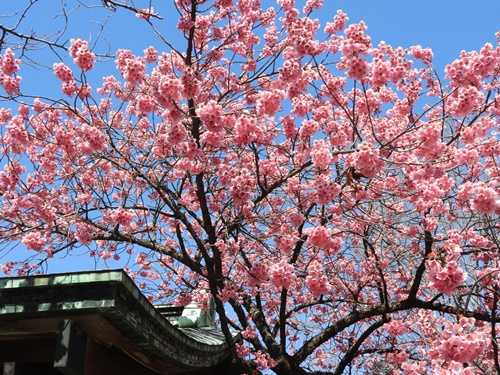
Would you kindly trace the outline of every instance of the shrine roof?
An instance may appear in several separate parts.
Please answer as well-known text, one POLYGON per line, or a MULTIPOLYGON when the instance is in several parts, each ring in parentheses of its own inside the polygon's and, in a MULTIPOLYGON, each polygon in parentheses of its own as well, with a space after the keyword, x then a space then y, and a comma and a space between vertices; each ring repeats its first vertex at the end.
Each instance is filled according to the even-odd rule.
MULTIPOLYGON (((229 355, 229 347, 220 329, 210 327, 198 328, 178 328, 168 313, 161 314, 162 309, 154 307, 141 292, 130 277, 122 270, 99 271, 66 273, 17 277, 0 278, 0 322, 44 320, 44 325, 55 319, 72 319, 90 336, 100 342, 118 347, 138 361, 152 361, 144 365, 162 368, 162 362, 166 367, 173 366, 191 368, 208 368, 224 361, 229 355)), ((233 332, 233 338, 239 341, 239 332, 233 332)), ((0 335, 2 335, 2 325, 0 325, 0 335)))

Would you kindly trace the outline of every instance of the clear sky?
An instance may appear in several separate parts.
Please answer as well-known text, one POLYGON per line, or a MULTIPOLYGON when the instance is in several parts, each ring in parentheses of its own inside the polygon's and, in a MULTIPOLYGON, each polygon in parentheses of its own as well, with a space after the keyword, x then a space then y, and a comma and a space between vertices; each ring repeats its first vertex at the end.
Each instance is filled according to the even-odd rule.
MULTIPOLYGON (((350 23, 364 20, 368 27, 368 33, 372 39, 372 43, 376 45, 382 40, 394 46, 408 47, 419 44, 433 49, 435 58, 434 63, 438 72, 443 72, 445 65, 457 58, 461 50, 478 50, 487 42, 496 43, 495 32, 500 30, 500 0, 471 1, 459 0, 324 0, 324 9, 312 17, 320 17, 322 25, 331 20, 338 9, 342 9, 350 19, 350 23)), ((161 51, 167 46, 161 45, 152 33, 143 33, 144 28, 137 29, 142 21, 129 12, 121 11, 107 15, 101 8, 86 9, 76 0, 65 0, 69 26, 61 43, 74 37, 94 41, 99 31, 99 23, 106 23, 104 36, 99 47, 103 51, 109 42, 110 53, 114 53, 119 48, 131 49, 139 55, 149 45, 153 44, 161 51)), ((28 33, 34 31, 39 35, 60 30, 64 24, 64 19, 61 15, 60 0, 39 0, 27 14, 18 31, 28 33)), ((45 96, 61 95, 58 84, 49 69, 37 66, 35 70, 23 65, 20 74, 23 78, 22 91, 45 96)), ((161 0, 152 3, 163 4, 154 8, 165 19, 156 23, 157 27, 176 45, 182 45, 182 36, 174 31, 178 18, 169 0, 161 0)), ((93 269, 96 265, 87 255, 82 255, 59 262, 54 262, 50 268, 50 272, 93 269)), ((29 4, 30 0, 0 1, 0 23, 12 28, 17 16, 8 17, 25 8, 22 5, 29 4)), ((87 75, 92 86, 98 87, 102 76, 116 73, 111 64, 96 64, 96 68, 87 75)), ((57 61, 56 56, 46 49, 36 53, 37 59, 49 67, 57 61)), ((275 0, 260 0, 264 8, 276 5, 275 0)), ((146 6, 150 0, 135 0, 137 6, 146 6)), ((5 254, 0 249, 0 263, 15 256, 1 257, 5 254)), ((85 3, 100 4, 100 0, 86 0, 85 3)), ((23 251, 19 245, 13 252, 23 251)), ((0 103, 0 106, 7 106, 9 103, 0 103)))
POLYGON ((365 21, 368 27, 367 33, 372 36, 372 44, 377 44, 382 39, 389 45, 406 47, 419 44, 433 49, 435 58, 435 67, 441 72, 445 65, 457 58, 461 50, 478 50, 487 42, 496 43, 495 33, 500 30, 500 1, 496 0, 475 1, 457 0, 420 0, 416 1, 406 0, 325 0, 325 8, 334 11, 339 8, 346 12, 352 22, 365 21))

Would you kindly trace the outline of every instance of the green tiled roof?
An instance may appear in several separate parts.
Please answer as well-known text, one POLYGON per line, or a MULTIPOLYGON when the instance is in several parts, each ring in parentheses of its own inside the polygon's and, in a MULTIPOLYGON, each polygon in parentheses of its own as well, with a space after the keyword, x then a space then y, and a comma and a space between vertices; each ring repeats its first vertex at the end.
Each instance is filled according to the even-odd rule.
MULTIPOLYGON (((157 310, 143 295, 126 273, 121 270, 99 271, 18 277, 0 278, 0 321, 56 317, 67 318, 73 316, 101 315, 145 353, 167 363, 178 366, 199 367, 209 367, 218 364, 229 355, 228 346, 220 330, 216 328, 177 328, 157 310)), ((240 339, 236 331, 232 337, 240 339)))

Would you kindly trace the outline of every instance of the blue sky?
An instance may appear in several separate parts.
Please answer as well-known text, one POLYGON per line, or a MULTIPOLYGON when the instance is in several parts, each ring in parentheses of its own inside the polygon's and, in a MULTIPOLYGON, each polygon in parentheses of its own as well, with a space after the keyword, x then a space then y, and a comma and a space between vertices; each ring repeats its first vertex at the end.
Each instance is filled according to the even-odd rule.
MULTIPOLYGON (((342 9, 350 19, 349 23, 365 21, 373 44, 376 45, 382 40, 394 46, 408 47, 419 44, 433 49, 435 58, 434 63, 437 70, 443 76, 444 66, 457 58, 461 50, 478 50, 487 42, 496 43, 495 32, 500 30, 500 1, 487 0, 473 3, 469 1, 431 0, 408 1, 402 0, 325 0, 324 9, 312 17, 320 17, 322 25, 332 19, 338 9, 342 9)), ((106 39, 101 38, 100 48, 104 49, 108 41, 112 54, 119 48, 131 49, 138 54, 152 43, 162 52, 161 45, 152 33, 137 32, 144 21, 137 19, 132 13, 124 11, 109 14, 110 18, 101 8, 77 8, 77 0, 66 0, 70 23, 62 42, 75 37, 94 41, 99 31, 99 24, 106 21, 105 34, 106 39)), ((27 15, 18 31, 29 33, 33 30, 39 34, 57 31, 64 25, 62 16, 53 18, 61 9, 55 6, 51 7, 46 4, 60 4, 58 0, 40 0, 27 15)), ((23 78, 22 88, 23 92, 46 96, 60 95, 59 84, 48 68, 37 66, 35 70, 23 65, 20 74, 23 78)), ((171 1, 161 0, 164 8, 155 8, 165 19, 156 23, 157 27, 177 45, 182 45, 182 36, 175 31, 177 20, 175 11, 167 6, 171 1)), ((95 265, 92 259, 80 251, 78 256, 54 262, 49 268, 50 272, 93 269, 95 265)), ((113 64, 98 64, 88 76, 91 86, 98 87, 102 76, 117 73, 113 69, 113 64)), ((0 1, 0 14, 5 16, 22 9, 22 4, 28 4, 29 0, 4 1, 0 1)), ((36 53, 37 60, 49 66, 58 61, 55 55, 46 49, 36 53)), ((16 18, 2 17, 0 22, 9 27, 16 18)), ((261 0, 263 8, 277 5, 273 0, 261 0)), ((0 263, 4 263, 6 259, 18 257, 14 255, 3 257, 4 253, 0 249, 0 263)), ((135 0, 136 5, 148 4, 150 0, 135 0)), ((100 4, 100 0, 88 0, 87 3, 100 4)), ((19 245, 13 252, 22 251, 19 245)), ((1 103, 3 107, 10 103, 1 103)))
POLYGON ((500 1, 491 0, 474 2, 459 0, 421 0, 417 1, 393 0, 374 1, 370 0, 326 0, 324 9, 332 9, 339 8, 346 12, 352 22, 365 21, 368 27, 367 33, 372 37, 372 43, 376 45, 380 40, 384 40, 389 45, 406 47, 419 44, 433 49, 435 58, 434 63, 439 72, 443 70, 445 65, 457 58, 461 50, 478 50, 487 42, 496 43, 495 33, 500 30, 500 1))

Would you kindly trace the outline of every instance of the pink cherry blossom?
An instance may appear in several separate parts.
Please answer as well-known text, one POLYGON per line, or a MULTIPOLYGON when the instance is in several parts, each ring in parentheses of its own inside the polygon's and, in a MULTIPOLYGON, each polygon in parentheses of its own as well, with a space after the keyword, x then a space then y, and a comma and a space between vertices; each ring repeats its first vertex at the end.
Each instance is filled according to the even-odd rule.
POLYGON ((363 141, 358 147, 358 152, 351 154, 347 155, 346 159, 349 166, 358 169, 360 174, 368 178, 374 178, 378 171, 384 167, 385 163, 384 161, 380 159, 380 153, 378 149, 374 149, 371 145, 363 141))
POLYGON ((281 90, 274 90, 272 91, 265 91, 261 92, 257 101, 257 110, 258 114, 272 116, 276 114, 280 108, 283 101, 285 97, 285 92, 281 90))
POLYGON ((461 269, 455 261, 448 262, 444 265, 441 265, 439 261, 435 260, 426 260, 426 266, 429 273, 430 285, 441 293, 448 295, 453 294, 456 290, 464 281, 467 275, 467 273, 461 269))
POLYGON ((234 177, 230 182, 229 194, 233 199, 236 206, 241 206, 245 203, 252 197, 253 193, 253 187, 255 183, 255 178, 250 174, 248 170, 243 169, 238 176, 234 177))
POLYGON ((0 57, 0 69, 2 73, 8 76, 10 76, 16 73, 19 69, 19 65, 21 61, 20 59, 16 59, 14 54, 12 50, 9 48, 7 48, 3 57, 0 57))
POLYGON ((252 282, 259 284, 269 279, 269 269, 267 265, 266 265, 262 262, 255 262, 252 266, 252 268, 248 271, 251 278, 252 282))
POLYGON ((73 73, 69 67, 68 67, 63 63, 55 63, 53 67, 55 76, 64 82, 73 82, 74 80, 73 73))
POLYGON ((80 39, 71 39, 71 45, 69 50, 70 56, 74 58, 74 62, 83 72, 91 70, 94 66, 95 56, 93 53, 88 50, 88 42, 80 39))
POLYGON ((31 249, 37 251, 41 251, 45 245, 47 241, 41 236, 43 235, 39 232, 32 232, 25 234, 22 239, 22 243, 29 249, 31 249))
POLYGON ((477 183, 470 192, 474 194, 474 197, 471 201, 471 208, 474 210, 484 214, 489 213, 495 213, 500 210, 500 195, 493 189, 489 187, 483 183, 477 183))
POLYGON ((296 279, 296 275, 294 273, 294 266, 283 260, 275 264, 274 264, 270 270, 270 280, 271 284, 275 286, 275 287, 289 289, 291 288, 296 279))
POLYGON ((319 264, 316 263, 309 267, 308 272, 308 276, 306 276, 305 283, 310 292, 312 293, 313 297, 317 298, 324 294, 328 294, 331 289, 331 284, 330 286, 327 276, 323 272, 319 264))
POLYGON ((212 132, 217 132, 221 131, 224 125, 223 108, 214 101, 210 101, 203 105, 198 108, 198 114, 201 120, 208 130, 212 132))
POLYGON ((324 169, 328 168, 330 164, 334 159, 331 151, 326 145, 324 141, 315 140, 313 150, 311 153, 311 158, 314 165, 316 167, 324 169))

